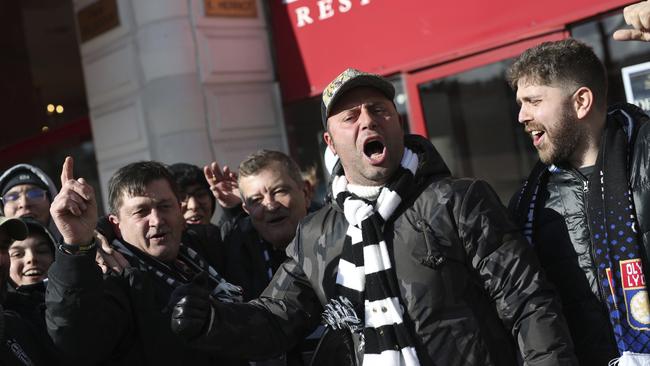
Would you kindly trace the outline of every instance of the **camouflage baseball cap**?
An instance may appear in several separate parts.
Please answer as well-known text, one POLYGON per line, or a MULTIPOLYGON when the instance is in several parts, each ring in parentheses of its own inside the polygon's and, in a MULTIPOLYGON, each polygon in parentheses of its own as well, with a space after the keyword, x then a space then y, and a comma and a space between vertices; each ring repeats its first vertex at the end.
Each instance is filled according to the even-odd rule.
POLYGON ((363 86, 377 89, 385 95, 388 99, 392 101, 395 95, 395 90, 392 84, 385 78, 379 75, 368 73, 352 68, 348 68, 335 78, 325 89, 322 94, 321 113, 323 126, 327 128, 327 120, 332 109, 340 96, 350 89, 363 86))
POLYGON ((12 240, 23 240, 27 237, 28 231, 26 224, 21 220, 17 218, 9 218, 4 216, 0 216, 0 228, 4 229, 12 240))

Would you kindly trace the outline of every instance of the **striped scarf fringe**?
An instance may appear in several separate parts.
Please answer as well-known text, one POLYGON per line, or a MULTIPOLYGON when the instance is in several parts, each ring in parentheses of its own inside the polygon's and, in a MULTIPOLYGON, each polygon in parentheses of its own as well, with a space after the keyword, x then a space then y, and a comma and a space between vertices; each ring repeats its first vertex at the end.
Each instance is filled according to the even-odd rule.
POLYGON ((341 296, 326 306, 324 317, 325 323, 335 328, 346 327, 357 333, 361 332, 364 355, 363 365, 401 365, 416 366, 420 364, 414 347, 415 343, 404 323, 404 309, 400 302, 400 293, 395 273, 383 234, 385 221, 389 220, 404 198, 409 197, 409 190, 413 188, 414 180, 419 161, 418 156, 406 147, 402 160, 393 180, 382 189, 376 201, 370 202, 353 195, 347 189, 348 182, 343 174, 334 177, 332 183, 332 192, 337 202, 343 209, 345 217, 349 225, 339 264, 336 282, 341 296), (363 314, 360 321, 357 314, 363 314))

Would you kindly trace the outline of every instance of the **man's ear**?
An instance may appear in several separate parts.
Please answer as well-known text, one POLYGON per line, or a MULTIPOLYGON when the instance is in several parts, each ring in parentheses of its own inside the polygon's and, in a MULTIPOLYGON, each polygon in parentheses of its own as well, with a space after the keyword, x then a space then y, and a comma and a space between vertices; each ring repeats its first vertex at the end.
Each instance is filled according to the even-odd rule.
POLYGON ((334 154, 335 155, 337 155, 336 150, 335 150, 332 138, 329 132, 325 131, 323 134, 323 138, 328 147, 334 154))
POLYGON ((304 182, 302 189, 303 195, 304 193, 306 208, 308 209, 311 203, 314 194, 315 188, 309 180, 305 179, 304 182))
POLYGON ((121 234, 119 218, 116 215, 110 214, 108 217, 114 231, 119 238, 122 238, 122 234, 121 234))
POLYGON ((573 95, 573 103, 577 118, 580 119, 584 119, 591 112, 594 107, 594 96, 592 91, 587 87, 580 87, 573 95))

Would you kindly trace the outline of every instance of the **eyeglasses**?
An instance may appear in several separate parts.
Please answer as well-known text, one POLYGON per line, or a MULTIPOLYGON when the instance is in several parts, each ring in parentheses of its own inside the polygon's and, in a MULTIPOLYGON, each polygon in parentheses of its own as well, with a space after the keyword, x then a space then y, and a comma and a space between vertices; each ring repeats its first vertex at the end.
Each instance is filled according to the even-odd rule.
POLYGON ((208 199, 211 194, 210 190, 206 188, 199 188, 191 192, 182 192, 181 197, 181 203, 186 205, 188 201, 190 197, 193 197, 198 200, 204 200, 208 199))
POLYGON ((24 192, 10 192, 5 194, 1 199, 4 205, 10 203, 15 202, 20 199, 20 197, 24 195, 27 200, 44 200, 46 197, 46 191, 41 189, 30 189, 24 192))

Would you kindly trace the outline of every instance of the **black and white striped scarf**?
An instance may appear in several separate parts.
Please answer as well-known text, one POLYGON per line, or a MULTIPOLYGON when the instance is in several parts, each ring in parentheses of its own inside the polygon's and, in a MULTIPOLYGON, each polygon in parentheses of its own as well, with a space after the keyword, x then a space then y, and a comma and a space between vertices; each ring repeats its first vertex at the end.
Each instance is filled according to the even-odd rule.
MULTIPOLYGON (((179 249, 178 257, 188 268, 193 273, 197 275, 204 271, 207 275, 208 283, 211 289, 211 297, 221 302, 232 303, 238 303, 243 301, 243 290, 239 287, 228 282, 211 266, 203 260, 199 254, 191 248, 181 243, 179 249)), ((111 245, 119 252, 128 258, 138 261, 142 266, 173 288, 191 282, 193 278, 181 278, 179 271, 164 263, 142 252, 131 245, 117 238, 112 241, 111 245)))
POLYGON ((418 156, 406 147, 400 166, 391 181, 382 188, 376 200, 371 202, 353 195, 348 189, 348 182, 344 175, 334 176, 332 182, 332 193, 340 207, 343 207, 345 218, 349 224, 339 264, 336 282, 338 286, 341 301, 335 300, 327 306, 324 316, 325 322, 336 328, 336 319, 346 318, 355 319, 360 323, 350 329, 362 334, 364 354, 363 365, 403 365, 414 366, 420 364, 414 347, 415 343, 404 323, 404 309, 400 302, 400 293, 395 273, 384 237, 384 224, 393 214, 404 198, 409 196, 409 189, 413 189, 414 179, 419 161, 418 156), (359 320, 363 320, 362 327, 359 320))

